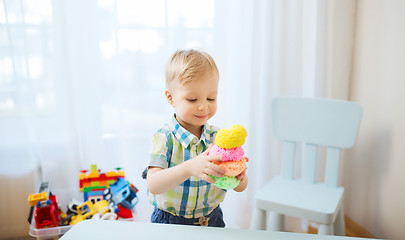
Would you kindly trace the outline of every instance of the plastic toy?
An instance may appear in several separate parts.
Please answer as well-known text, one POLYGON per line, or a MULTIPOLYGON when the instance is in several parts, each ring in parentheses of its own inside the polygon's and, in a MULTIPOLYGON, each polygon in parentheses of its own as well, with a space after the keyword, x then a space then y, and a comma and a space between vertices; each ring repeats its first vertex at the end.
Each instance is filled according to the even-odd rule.
POLYGON ((121 206, 119 203, 117 207, 118 209, 118 213, 117 211, 118 218, 131 219, 133 218, 133 215, 131 210, 121 206))
POLYGON ((118 217, 116 213, 118 210, 117 208, 113 208, 112 204, 111 204, 106 200, 102 200, 94 204, 94 207, 97 213, 93 215, 92 219, 96 219, 96 220, 100 219, 105 220, 116 220, 118 217))
POLYGON ((49 182, 42 182, 39 189, 39 193, 35 194, 29 194, 28 201, 30 205, 30 210, 29 214, 28 221, 31 224, 33 217, 35 220, 35 225, 37 229, 55 227, 59 226, 61 218, 60 215, 60 209, 56 199, 56 196, 51 194, 49 191, 49 182))
POLYGON ((93 164, 95 165, 91 165, 91 170, 89 174, 87 174, 88 170, 81 170, 79 177, 79 184, 80 190, 83 194, 84 201, 90 200, 94 203, 104 199, 103 193, 105 189, 109 187, 110 184, 114 184, 119 178, 124 178, 125 175, 121 168, 116 168, 117 171, 109 171, 105 173, 100 173, 100 170, 97 169, 97 165, 93 164))
POLYGON ((221 178, 212 176, 210 175, 215 181, 214 185, 220 188, 227 190, 232 189, 239 185, 240 181, 235 177, 243 172, 246 168, 246 163, 248 159, 243 157, 244 153, 242 146, 244 144, 247 133, 245 129, 242 125, 234 125, 229 129, 223 129, 219 130, 216 137, 215 144, 209 151, 209 155, 222 155, 223 157, 221 162, 215 163, 226 169, 225 176, 221 178))
POLYGON ((85 202, 80 201, 76 199, 71 199, 71 200, 67 205, 67 214, 77 214, 77 207, 83 204, 85 202))
POLYGON ((47 192, 42 192, 40 193, 34 194, 30 194, 28 198, 28 201, 31 207, 36 205, 39 202, 44 201, 48 199, 47 192))
POLYGON ((71 217, 70 225, 73 225, 83 220, 90 218, 95 214, 97 213, 92 202, 90 201, 86 201, 85 203, 77 207, 77 210, 78 214, 71 217))
POLYGON ((58 205, 56 200, 56 196, 54 195, 50 195, 48 200, 42 201, 37 203, 37 205, 34 216, 37 229, 38 228, 44 228, 55 227, 59 226, 60 222, 60 214, 58 205))
POLYGON ((111 184, 109 188, 105 189, 104 194, 105 199, 109 201, 114 203, 116 205, 120 204, 126 208, 131 209, 137 204, 138 200, 136 193, 138 189, 124 179, 123 178, 119 178, 114 184, 111 184))
POLYGON ((49 187, 50 185, 49 181, 43 181, 45 182, 41 182, 38 193, 39 193, 39 195, 35 194, 30 194, 28 200, 29 203, 31 207, 30 208, 28 219, 30 225, 33 217, 35 205, 36 205, 38 201, 43 201, 39 199, 41 199, 45 200, 49 198, 45 197, 47 198, 44 198, 44 195, 49 195, 49 187), (34 196, 31 196, 32 195, 34 196))

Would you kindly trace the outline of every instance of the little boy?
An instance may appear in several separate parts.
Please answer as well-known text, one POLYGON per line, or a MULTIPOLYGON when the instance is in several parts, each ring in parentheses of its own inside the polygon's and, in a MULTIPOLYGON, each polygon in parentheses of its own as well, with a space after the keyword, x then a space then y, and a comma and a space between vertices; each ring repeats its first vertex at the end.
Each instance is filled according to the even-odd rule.
MULTIPOLYGON (((176 51, 170 58, 166 67, 166 88, 165 95, 168 102, 174 109, 175 113, 169 122, 156 132, 153 137, 151 157, 147 174, 148 196, 155 209, 152 214, 151 221, 155 223, 198 225, 221 227, 225 227, 221 209, 219 205, 224 199, 226 191, 213 185, 214 181, 209 175, 220 177, 224 175, 225 170, 213 162, 221 160, 222 156, 208 156, 208 148, 214 141, 218 129, 208 124, 208 120, 215 115, 217 108, 217 100, 219 73, 216 65, 210 54, 197 50, 176 51)), ((238 176, 240 183, 234 190, 240 192, 245 190, 248 180, 247 176, 244 172, 238 176)))

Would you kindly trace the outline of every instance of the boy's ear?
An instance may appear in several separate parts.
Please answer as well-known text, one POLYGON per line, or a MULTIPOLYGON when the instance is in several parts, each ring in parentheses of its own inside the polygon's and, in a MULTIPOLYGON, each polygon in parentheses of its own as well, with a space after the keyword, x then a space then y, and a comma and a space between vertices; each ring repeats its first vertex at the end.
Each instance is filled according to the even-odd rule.
POLYGON ((165 92, 165 94, 166 98, 169 104, 173 106, 173 100, 171 92, 170 93, 167 89, 165 92))

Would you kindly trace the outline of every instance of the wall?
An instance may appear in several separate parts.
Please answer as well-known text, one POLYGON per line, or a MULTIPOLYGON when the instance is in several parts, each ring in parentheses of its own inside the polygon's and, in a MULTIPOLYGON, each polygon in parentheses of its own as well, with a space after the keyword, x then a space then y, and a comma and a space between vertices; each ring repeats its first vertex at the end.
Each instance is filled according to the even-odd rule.
POLYGON ((347 215, 378 237, 396 240, 405 239, 405 182, 405 49, 405 1, 401 0, 382 1, 378 0, 358 0, 357 5, 357 16, 352 78, 350 98, 362 105, 364 111, 358 138, 355 147, 346 152, 345 156, 343 185, 345 186, 345 211, 347 215))
POLYGON ((28 194, 35 193, 38 191, 40 173, 38 171, 39 168, 37 164, 30 164, 22 165, 17 163, 15 164, 9 164, 6 166, 1 166, 0 171, 0 193, 2 197, 0 199, 0 239, 19 237, 24 237, 28 236, 29 230, 29 224, 27 220, 28 219, 30 207, 28 201, 28 194))

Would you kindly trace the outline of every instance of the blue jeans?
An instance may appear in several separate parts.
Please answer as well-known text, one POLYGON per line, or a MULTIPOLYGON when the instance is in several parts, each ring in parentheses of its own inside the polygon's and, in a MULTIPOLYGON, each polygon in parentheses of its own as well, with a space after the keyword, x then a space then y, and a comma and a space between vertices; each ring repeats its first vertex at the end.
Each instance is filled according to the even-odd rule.
POLYGON ((185 218, 181 216, 175 216, 167 212, 155 207, 151 217, 151 222, 154 223, 175 224, 190 225, 197 225, 215 227, 225 227, 225 224, 223 220, 223 214, 221 209, 218 205, 211 213, 206 216, 199 218, 185 218))

